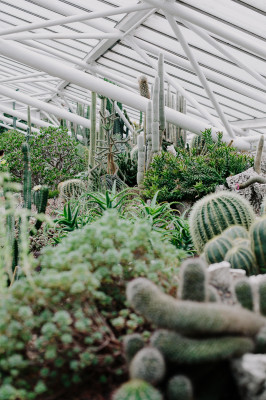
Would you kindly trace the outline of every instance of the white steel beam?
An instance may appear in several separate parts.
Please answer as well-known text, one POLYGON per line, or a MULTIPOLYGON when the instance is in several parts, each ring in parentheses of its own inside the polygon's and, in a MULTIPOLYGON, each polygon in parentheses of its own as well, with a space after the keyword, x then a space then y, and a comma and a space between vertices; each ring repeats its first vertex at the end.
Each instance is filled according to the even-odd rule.
MULTIPOLYGON (((62 68, 62 64, 58 61, 42 55, 37 55, 31 51, 21 47, 17 44, 11 43, 0 38, 0 52, 5 56, 31 66, 37 69, 41 69, 53 76, 57 76, 67 81, 74 83, 79 86, 113 99, 131 107, 142 111, 146 111, 148 99, 119 87, 113 85, 98 78, 93 77, 83 72, 68 66, 62 68)), ((90 122, 84 118, 80 117, 54 106, 32 98, 16 91, 0 86, 0 93, 6 96, 26 104, 31 105, 52 113, 58 116, 79 124, 83 126, 90 127, 90 122)), ((216 138, 216 132, 220 130, 211 126, 206 122, 206 124, 202 123, 196 119, 190 117, 177 111, 166 108, 166 117, 167 121, 173 124, 178 125, 185 129, 199 134, 207 128, 211 128, 213 133, 214 138, 216 138)), ((234 145, 243 149, 249 149, 249 144, 246 140, 239 138, 234 138, 234 145)), ((231 140, 227 133, 224 131, 224 140, 228 142, 231 140)))
POLYGON ((252 119, 237 121, 235 121, 231 123, 232 125, 242 129, 251 129, 262 128, 266 128, 266 118, 254 118, 256 119, 252 119))
MULTIPOLYGON (((17 110, 13 110, 12 108, 7 106, 2 103, 0 103, 0 111, 7 114, 11 115, 25 121, 27 120, 27 112, 21 112, 17 110)), ((48 123, 39 119, 35 118, 31 116, 31 122, 35 125, 42 127, 49 127, 51 124, 48 123)))
POLYGON ((205 16, 186 7, 180 4, 176 3, 163 2, 163 4, 161 0, 144 0, 145 2, 150 4, 169 13, 169 14, 178 18, 182 18, 190 22, 207 30, 212 33, 228 40, 233 43, 250 51, 266 59, 266 48, 264 42, 260 43, 255 42, 248 35, 243 32, 240 33, 238 30, 232 30, 228 31, 226 23, 223 27, 215 21, 217 20, 209 21, 211 20, 206 20, 205 16))
POLYGON ((5 35, 2 37, 6 40, 13 40, 17 41, 30 40, 51 40, 72 39, 112 39, 119 40, 121 36, 121 34, 117 33, 93 33, 95 34, 89 33, 57 33, 37 34, 32 33, 28 34, 19 34, 5 35))
MULTIPOLYGON (((13 119, 0 114, 0 120, 6 122, 6 124, 10 124, 9 129, 13 129, 12 123, 13 125, 13 119)), ((16 126, 23 129, 27 130, 28 126, 22 122, 16 121, 16 126)), ((40 133, 39 129, 33 127, 31 128, 32 132, 40 133)), ((12 115, 11 113, 10 115, 12 115)))
POLYGON ((14 82, 14 81, 26 79, 36 77, 47 75, 46 73, 42 72, 34 72, 36 73, 27 74, 13 75, 13 76, 2 79, 0 79, 0 83, 5 83, 10 81, 14 82))
POLYGON ((224 114, 222 109, 215 96, 207 80, 191 50, 181 31, 174 18, 169 14, 165 11, 165 15, 171 27, 182 47, 186 55, 190 61, 195 70, 195 71, 199 78, 201 83, 203 86, 220 118, 224 125, 229 135, 233 138, 235 135, 224 114))

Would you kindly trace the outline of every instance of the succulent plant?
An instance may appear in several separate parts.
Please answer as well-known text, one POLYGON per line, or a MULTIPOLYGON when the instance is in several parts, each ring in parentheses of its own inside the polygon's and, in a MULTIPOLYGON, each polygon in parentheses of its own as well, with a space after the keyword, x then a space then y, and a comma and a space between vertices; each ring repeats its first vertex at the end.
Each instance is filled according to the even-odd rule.
POLYGON ((230 240, 231 239, 235 240, 240 238, 249 239, 249 234, 248 232, 243 226, 233 225, 223 231, 222 236, 225 237, 230 240))
POLYGON ((30 210, 31 210, 31 177, 30 158, 29 147, 28 143, 23 143, 22 145, 22 149, 24 161, 23 185, 23 191, 24 207, 30 210))
POLYGON ((208 264, 218 263, 223 261, 225 258, 225 256, 232 246, 232 242, 229 239, 222 235, 218 235, 220 236, 215 237, 208 242, 207 243, 204 248, 204 255, 206 260, 208 264))
POLYGON ((232 269, 244 269, 246 272, 248 276, 258 274, 258 269, 256 264, 256 260, 254 254, 250 248, 244 245, 240 242, 241 243, 237 244, 230 249, 226 254, 224 258, 224 260, 230 263, 232 269))
POLYGON ((168 381, 167 388, 167 399, 170 400, 193 400, 193 391, 192 384, 189 378, 185 376, 181 375, 176 375, 178 376, 174 376, 168 381))
POLYGON ((162 381, 165 375, 166 370, 165 363, 164 359, 162 355, 156 348, 151 348, 147 347, 142 349, 137 353, 133 359, 130 364, 130 368, 129 370, 131 379, 140 379, 155 385, 162 381))
POLYGON ((266 282, 264 281, 260 281, 258 285, 259 305, 259 309, 261 314, 265 316, 266 316, 266 282))
POLYGON ((251 241, 251 247, 255 255, 256 261, 258 266, 261 273, 265 273, 266 271, 266 216, 264 216, 254 222, 254 223, 251 227, 250 231, 251 241))
POLYGON ((128 363, 133 359, 136 353, 142 349, 145 345, 145 343, 141 334, 135 333, 134 334, 126 335, 123 341, 123 346, 126 359, 128 363))
POLYGON ((254 220, 255 215, 251 206, 243 197, 235 193, 227 191, 222 191, 215 193, 206 196, 194 204, 189 219, 190 231, 194 245, 199 254, 202 252, 205 245, 209 240, 223 232, 227 228, 232 225, 241 225, 248 230, 254 220))
POLYGON ((60 194, 64 199, 69 200, 72 198, 76 198, 80 196, 86 190, 86 186, 84 182, 82 180, 78 179, 72 179, 62 182, 58 185, 59 191, 60 189, 60 194))
POLYGON ((181 266, 180 273, 180 284, 178 290, 178 297, 183 300, 187 300, 203 302, 207 299, 207 273, 206 275, 207 264, 203 260, 199 259, 189 259, 183 262, 181 266))
POLYGON ((250 280, 240 280, 238 281, 237 281, 234 287, 234 289, 237 300, 242 306, 243 307, 247 309, 252 310, 254 309, 254 303, 252 289, 251 285, 249 281, 250 280))
POLYGON ((122 385, 112 396, 112 400, 163 400, 162 396, 158 390, 148 383, 139 379, 135 379, 128 382, 122 385))

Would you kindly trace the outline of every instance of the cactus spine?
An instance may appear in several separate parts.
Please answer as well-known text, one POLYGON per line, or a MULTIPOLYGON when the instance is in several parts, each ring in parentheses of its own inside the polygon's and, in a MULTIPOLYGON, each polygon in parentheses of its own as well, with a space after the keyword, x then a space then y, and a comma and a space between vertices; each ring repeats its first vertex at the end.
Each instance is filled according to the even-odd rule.
POLYGON ((206 272, 207 266, 203 260, 197 259, 189 259, 182 263, 180 274, 180 283, 178 297, 183 300, 187 300, 203 302, 206 300, 207 292, 207 276, 206 272))
POLYGON ((146 169, 148 169, 151 161, 152 155, 152 101, 149 101, 147 106, 146 113, 146 130, 147 148, 147 156, 146 169))
POLYGON ((174 330, 183 334, 195 335, 196 334, 212 334, 227 333, 251 336, 255 335, 261 327, 265 325, 265 320, 249 311, 236 309, 230 307, 225 305, 213 303, 212 304, 187 301, 181 301, 173 299, 172 297, 163 293, 151 282, 143 278, 139 278, 130 282, 127 288, 127 299, 132 307, 150 321, 161 328, 174 330))
POLYGON ((258 266, 261 273, 265 273, 266 271, 266 216, 264 216, 257 220, 252 226, 250 231, 251 241, 251 247, 255 255, 256 261, 258 266))
POLYGON ((177 375, 179 376, 175 376, 170 379, 167 385, 167 399, 170 400, 193 400, 193 390, 191 382, 188 377, 181 375, 177 375))
POLYGON ((159 92, 160 80, 158 76, 156 76, 154 85, 153 96, 153 112, 152 133, 152 153, 155 154, 159 152, 160 148, 160 143, 159 122, 159 92))
POLYGON ((29 147, 28 143, 23 143, 22 145, 22 149, 24 161, 24 171, 23 188, 24 208, 31 210, 31 177, 30 158, 29 147))
POLYGON ((204 253, 206 260, 209 264, 218 263, 223 261, 225 256, 228 251, 232 246, 232 244, 226 237, 222 236, 219 236, 212 239, 205 245, 204 249, 204 253))
POLYGON ((234 240, 240 238, 248 239, 249 237, 248 231, 244 228, 241 226, 233 225, 235 226, 230 226, 230 227, 223 231, 222 236, 227 238, 228 239, 232 239, 234 240))
POLYGON ((76 198, 78 197, 85 191, 86 187, 85 183, 81 180, 77 179, 71 179, 60 183, 58 186, 59 192, 60 190, 60 195, 67 200, 71 198, 76 198))
POLYGON ((141 185, 142 181, 143 182, 145 170, 145 151, 144 140, 144 136, 143 134, 139 134, 137 138, 138 154, 138 164, 137 181, 138 185, 141 185))
POLYGON ((122 385, 112 396, 112 400, 163 400, 163 399, 159 391, 152 386, 148 383, 142 380, 136 379, 128 382, 122 385))
POLYGON ((264 135, 261 135, 259 140, 258 143, 257 150, 254 162, 254 171, 258 174, 262 173, 261 172, 261 165, 262 155, 264 144, 264 135))
POLYGON ((199 254, 201 253, 206 243, 215 236, 220 234, 228 227, 232 225, 240 225, 248 229, 252 223, 255 217, 253 210, 249 203, 240 195, 230 192, 223 191, 223 192, 214 193, 206 196, 194 204, 190 216, 189 221, 190 231, 194 245, 199 254))
POLYGON ((247 280, 240 280, 236 282, 234 289, 237 300, 242 306, 243 307, 249 310, 253 310, 254 306, 252 288, 249 281, 247 280))
POLYGON ((155 385, 163 380, 165 373, 165 363, 163 358, 161 354, 156 348, 150 348, 146 347, 148 348, 144 348, 137 353, 133 359, 130 365, 130 379, 141 379, 145 381, 155 385))
POLYGON ((90 137, 90 149, 89 164, 91 168, 94 168, 95 164, 96 141, 96 110, 97 96, 95 92, 91 92, 91 108, 90 113, 91 111, 90 118, 91 122, 90 137))
POLYGON ((162 138, 164 134, 166 126, 165 111, 165 102, 164 81, 164 56, 161 52, 159 55, 158 62, 158 75, 160 80, 159 95, 159 119, 160 139, 160 143, 162 143, 162 138))
POLYGON ((182 364, 195 364, 218 361, 228 359, 235 356, 240 356, 247 352, 254 350, 254 344, 252 339, 234 336, 228 336, 203 339, 192 339, 184 337, 175 332, 166 330, 157 330, 151 338, 151 344, 161 352, 167 362, 182 364))

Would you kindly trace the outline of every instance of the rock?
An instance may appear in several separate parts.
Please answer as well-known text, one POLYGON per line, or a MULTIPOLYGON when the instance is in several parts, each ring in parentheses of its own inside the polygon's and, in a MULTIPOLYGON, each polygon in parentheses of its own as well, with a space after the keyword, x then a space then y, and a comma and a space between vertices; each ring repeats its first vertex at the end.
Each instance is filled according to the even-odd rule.
POLYGON ((209 283, 213 286, 219 289, 226 290, 230 290, 232 283, 232 277, 230 273, 230 263, 224 261, 220 263, 211 264, 208 269, 209 275, 209 283))
POLYGON ((232 370, 236 380, 241 396, 241 400, 266 400, 266 354, 251 354, 247 353, 242 357, 231 362, 232 370))
MULTIPOLYGON (((226 180, 229 190, 234 191, 246 198, 251 204, 253 206, 256 213, 259 213, 263 197, 266 195, 266 184, 255 183, 251 185, 244 189, 238 189, 239 185, 245 182, 250 178, 258 175, 253 168, 249 168, 248 170, 244 171, 239 174, 232 176, 228 177, 226 180)), ((263 172, 259 175, 266 178, 265 172, 263 172)))
POLYGON ((169 145, 171 146, 167 146, 167 152, 168 152, 174 155, 175 157, 176 155, 177 154, 175 149, 173 145, 169 145))
POLYGON ((242 279, 246 277, 246 271, 242 269, 234 269, 230 268, 230 273, 232 278, 234 282, 240 279, 242 279))

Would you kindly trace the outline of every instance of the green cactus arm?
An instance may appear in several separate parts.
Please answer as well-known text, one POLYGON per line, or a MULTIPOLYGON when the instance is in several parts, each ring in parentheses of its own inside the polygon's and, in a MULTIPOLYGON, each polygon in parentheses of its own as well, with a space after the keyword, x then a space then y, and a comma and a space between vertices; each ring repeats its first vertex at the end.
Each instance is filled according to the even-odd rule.
POLYGON ((255 183, 266 184, 266 178, 265 178, 261 176, 257 176, 249 178, 246 182, 242 183, 239 185, 239 189, 244 189, 251 185, 255 183))
POLYGON ((233 336, 229 336, 204 339, 191 339, 183 337, 175 332, 164 330, 160 330, 155 332, 151 338, 151 344, 161 352, 167 362, 182 364, 196 364, 210 362, 217 362, 235 357, 239 357, 248 352, 252 352, 254 349, 254 342, 252 339, 248 338, 233 336))
POLYGON ((198 334, 227 334, 238 334, 250 336, 254 336, 262 326, 266 325, 266 319, 256 315, 248 310, 235 308, 225 305, 213 303, 202 303, 176 300, 170 296, 161 292, 158 287, 148 280, 144 278, 138 278, 129 283, 127 289, 127 298, 131 306, 142 315, 157 326, 161 328, 170 329, 190 336, 198 334))
POLYGON ((160 148, 160 144, 159 123, 159 92, 160 80, 158 76, 156 76, 155 79, 153 94, 153 104, 152 111, 153 109, 152 136, 152 150, 153 154, 155 154, 159 152, 160 148))
POLYGON ((183 262, 181 266, 180 273, 180 284, 178 290, 178 297, 183 300, 187 300, 203 302, 206 301, 207 295, 207 264, 203 260, 199 259, 189 259, 183 262))
POLYGON ((158 349, 146 347, 140 350, 135 356, 132 361, 130 365, 129 371, 131 379, 140 379, 155 385, 162 381, 164 377, 166 372, 166 368, 164 359, 162 355, 158 349))
POLYGON ((241 304, 241 306, 252 311, 254 307, 254 302, 251 284, 248 280, 240 280, 238 281, 237 281, 234 287, 234 291, 236 296, 237 301, 241 304))
POLYGON ((91 113, 90 118, 91 122, 90 137, 90 147, 89 164, 92 169, 95 165, 95 161, 96 141, 96 112, 97 96, 95 92, 91 92, 91 113))
POLYGON ((125 355, 127 362, 130 362, 134 357, 136 353, 142 349, 145 345, 145 343, 141 335, 137 333, 135 333, 130 335, 126 335, 123 341, 123 347, 125 355))
POLYGON ((251 244, 251 248, 254 254, 255 254, 256 262, 258 266, 260 273, 265 273, 266 271, 266 216, 265 216, 256 220, 250 229, 251 244))
POLYGON ((159 53, 158 64, 158 75, 160 80, 159 93, 159 124, 161 135, 161 137, 166 127, 165 110, 165 102, 164 83, 164 57, 163 53, 159 53))
POLYGON ((31 192, 32 182, 31 177, 30 158, 29 147, 28 143, 23 143, 22 145, 22 149, 24 161, 23 185, 23 191, 24 207, 30 210, 31 210, 31 192))
POLYGON ((190 379, 185 376, 181 375, 178 375, 173 377, 168 381, 167 386, 167 399, 170 400, 193 400, 193 391, 192 384, 190 380, 190 379))

